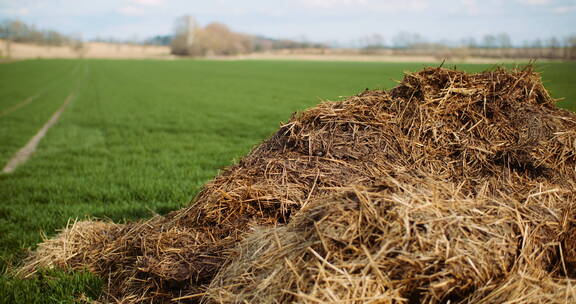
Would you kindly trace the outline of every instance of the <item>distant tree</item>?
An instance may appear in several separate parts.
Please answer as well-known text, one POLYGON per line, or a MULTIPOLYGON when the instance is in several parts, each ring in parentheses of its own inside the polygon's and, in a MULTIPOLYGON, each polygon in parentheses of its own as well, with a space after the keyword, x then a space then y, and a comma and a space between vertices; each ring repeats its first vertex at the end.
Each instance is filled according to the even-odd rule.
POLYGON ((197 23, 193 17, 187 15, 181 17, 176 20, 175 24, 174 33, 174 37, 171 43, 171 53, 178 55, 194 55, 195 41, 199 31, 197 23))
POLYGON ((556 37, 552 36, 554 37, 549 38, 545 43, 550 50, 549 51, 548 57, 553 58, 561 56, 561 48, 560 50, 561 45, 559 40, 556 37))
POLYGON ((547 47, 556 49, 559 48, 561 45, 560 40, 557 38, 553 36, 551 37, 545 41, 546 48, 547 47))
POLYGON ((392 45, 396 48, 416 48, 425 44, 425 41, 421 35, 416 33, 400 32, 392 38, 392 45))
POLYGON ((483 40, 482 47, 487 48, 495 48, 497 45, 497 38, 493 35, 488 34, 483 37, 483 40))
POLYGON ((478 46, 476 41, 474 37, 466 37, 468 38, 463 38, 461 41, 461 45, 464 46, 471 48, 476 48, 478 46))
POLYGON ((565 39, 565 58, 568 59, 576 59, 576 35, 572 35, 574 36, 570 36, 565 39))
POLYGON ((499 33, 495 38, 497 47, 502 48, 510 48, 512 45, 511 39, 509 35, 506 33, 499 33))
POLYGON ((166 46, 171 45, 172 39, 173 41, 174 36, 170 35, 156 35, 158 36, 154 36, 145 40, 144 41, 145 44, 150 45, 159 45, 166 46))
POLYGON ((174 35, 171 40, 171 50, 173 54, 179 55, 196 56, 219 55, 232 55, 257 51, 262 51, 274 49, 299 48, 315 47, 320 48, 324 47, 323 45, 311 43, 306 41, 279 40, 271 39, 238 33, 233 31, 224 24, 215 22, 203 27, 198 26, 194 19, 188 15, 177 19, 175 24, 174 35))
POLYGON ((376 49, 384 48, 384 39, 382 35, 377 33, 376 33, 366 37, 366 43, 365 48, 376 49))
POLYGON ((39 30, 33 26, 17 20, 6 20, 0 23, 0 38, 16 42, 58 46, 69 45, 77 43, 76 39, 53 30, 39 30))
POLYGON ((200 33, 198 43, 201 47, 204 55, 231 55, 248 52, 249 42, 244 40, 243 35, 231 31, 226 25, 219 23, 211 23, 204 28, 200 33))
MULTIPOLYGON (((280 39, 274 39, 235 32, 222 23, 211 23, 204 27, 200 27, 194 19, 190 16, 184 16, 179 18, 175 21, 174 32, 173 36, 165 37, 165 38, 170 40, 171 54, 190 56, 225 55, 231 55, 259 51, 264 51, 278 49, 317 48, 325 48, 326 46, 321 44, 309 42, 304 38, 299 41, 280 39)), ((158 38, 164 39, 164 37, 159 37, 158 38)))

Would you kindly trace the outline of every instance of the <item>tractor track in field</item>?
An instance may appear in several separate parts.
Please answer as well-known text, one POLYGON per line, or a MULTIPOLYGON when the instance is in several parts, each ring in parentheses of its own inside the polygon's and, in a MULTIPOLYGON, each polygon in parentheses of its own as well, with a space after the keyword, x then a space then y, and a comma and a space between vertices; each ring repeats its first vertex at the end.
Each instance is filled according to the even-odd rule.
MULTIPOLYGON (((55 82, 54 81, 50 82, 49 80, 48 84, 45 85, 35 94, 16 104, 15 105, 4 110, 0 110, 0 117, 2 117, 7 115, 31 103, 46 94, 46 92, 50 91, 52 87, 53 87, 55 82)), ((70 72, 72 75, 76 74, 80 66, 76 65, 70 72)))
POLYGON ((9 108, 4 110, 0 110, 0 117, 7 115, 30 103, 38 98, 42 95, 42 93, 38 93, 36 94, 31 96, 13 106, 9 108))
POLYGON ((73 92, 68 95, 63 104, 59 108, 44 125, 30 140, 26 145, 22 148, 10 159, 2 170, 2 173, 6 174, 11 173, 21 164, 27 161, 30 157, 35 151, 38 145, 42 139, 46 134, 51 127, 58 121, 62 113, 70 102, 75 98, 75 93, 73 92))

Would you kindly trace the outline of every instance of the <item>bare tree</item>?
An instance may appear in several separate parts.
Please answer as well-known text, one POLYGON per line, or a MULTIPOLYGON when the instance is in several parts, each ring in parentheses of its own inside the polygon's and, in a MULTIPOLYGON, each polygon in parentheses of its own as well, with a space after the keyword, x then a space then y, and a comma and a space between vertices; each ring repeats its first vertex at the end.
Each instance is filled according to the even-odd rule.
POLYGON ((506 33, 500 33, 495 37, 496 41, 497 47, 502 48, 510 48, 512 45, 510 36, 506 33))
POLYGON ((75 39, 70 36, 63 34, 53 30, 39 30, 33 26, 17 20, 8 20, 0 23, 0 38, 10 41, 25 43, 31 43, 43 45, 51 45, 58 46, 69 45, 75 43, 75 39))
POLYGON ((395 48, 415 48, 424 44, 426 42, 425 41, 421 35, 416 33, 400 32, 392 38, 392 43, 395 48))
POLYGON ((560 41, 555 37, 552 37, 546 41, 547 47, 550 49, 548 57, 552 58, 561 57, 560 41))
POLYGON ((574 36, 567 37, 565 40, 565 53, 566 59, 576 59, 576 35, 572 35, 574 36))
POLYGON ((195 45, 199 30, 197 23, 193 17, 188 15, 180 17, 176 20, 175 25, 174 31, 175 31, 174 37, 171 43, 171 53, 179 55, 193 55, 195 45))
POLYGON ((475 38, 473 37, 466 37, 461 40, 461 45, 470 48, 475 48, 478 46, 475 38))
POLYGON ((495 48, 497 44, 496 45, 497 41, 496 36, 488 34, 483 37, 483 42, 482 46, 485 48, 495 48))

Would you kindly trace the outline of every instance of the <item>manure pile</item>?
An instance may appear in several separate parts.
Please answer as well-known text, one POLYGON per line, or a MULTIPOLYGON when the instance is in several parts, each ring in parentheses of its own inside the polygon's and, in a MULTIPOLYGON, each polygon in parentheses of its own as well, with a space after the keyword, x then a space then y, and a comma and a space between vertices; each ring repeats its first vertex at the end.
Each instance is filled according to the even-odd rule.
POLYGON ((576 303, 576 115, 557 108, 538 75, 529 67, 519 70, 498 69, 475 74, 441 68, 429 68, 407 75, 400 84, 390 91, 367 91, 339 102, 327 102, 293 116, 276 133, 206 185, 187 208, 148 220, 123 225, 94 221, 79 222, 38 246, 19 273, 24 276, 32 275, 37 267, 87 268, 107 279, 104 301, 130 303, 148 302, 235 303, 366 303, 576 303))

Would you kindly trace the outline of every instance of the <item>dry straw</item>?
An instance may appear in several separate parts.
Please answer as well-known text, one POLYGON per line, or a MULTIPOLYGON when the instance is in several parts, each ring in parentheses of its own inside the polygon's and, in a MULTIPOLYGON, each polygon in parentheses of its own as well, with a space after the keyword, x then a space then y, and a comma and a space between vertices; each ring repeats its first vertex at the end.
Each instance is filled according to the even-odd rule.
POLYGON ((555 107, 538 74, 529 67, 519 70, 498 69, 476 74, 431 67, 406 76, 399 86, 389 91, 367 91, 339 102, 327 102, 293 116, 291 120, 239 162, 208 183, 188 208, 145 221, 120 225, 98 222, 78 222, 44 243, 30 256, 20 275, 32 275, 37 267, 87 268, 108 280, 104 301, 131 303, 149 302, 260 303, 576 303, 576 115, 555 107))

